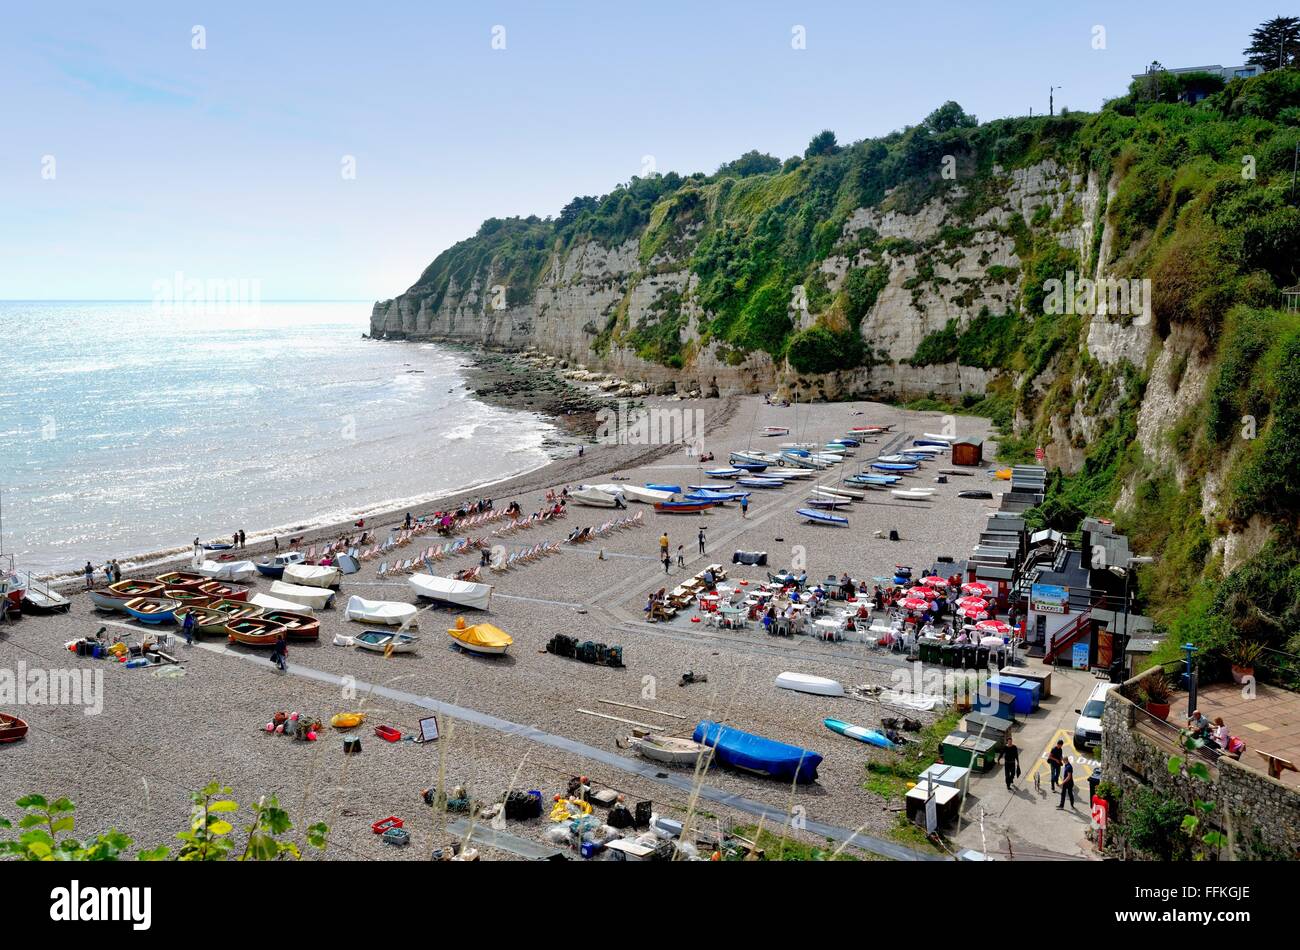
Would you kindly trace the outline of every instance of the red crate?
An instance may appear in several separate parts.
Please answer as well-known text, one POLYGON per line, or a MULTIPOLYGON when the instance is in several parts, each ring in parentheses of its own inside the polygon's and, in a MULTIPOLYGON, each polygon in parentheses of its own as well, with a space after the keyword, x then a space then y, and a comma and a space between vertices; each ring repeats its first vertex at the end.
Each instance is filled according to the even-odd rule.
POLYGON ((372 824, 372 831, 377 834, 382 834, 386 831, 393 828, 399 829, 403 827, 403 821, 399 818, 395 816, 390 816, 372 824))
POLYGON ((396 742, 400 740, 402 736, 401 732, 394 728, 383 725, 375 727, 374 731, 377 736, 390 742, 396 742))

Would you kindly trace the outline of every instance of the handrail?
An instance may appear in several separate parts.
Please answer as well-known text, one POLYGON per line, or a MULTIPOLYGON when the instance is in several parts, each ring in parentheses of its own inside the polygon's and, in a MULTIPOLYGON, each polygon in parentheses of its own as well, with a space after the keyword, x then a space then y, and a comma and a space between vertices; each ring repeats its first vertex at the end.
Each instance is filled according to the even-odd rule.
POLYGON ((1084 624, 1091 619, 1091 610, 1101 602, 1098 600, 1076 615, 1073 621, 1056 634, 1053 640, 1051 647, 1044 655, 1043 662, 1047 664, 1053 664, 1063 649, 1078 639, 1084 628, 1084 624))
MULTIPOLYGON (((1149 721, 1159 736, 1174 745, 1180 752, 1188 753, 1189 751, 1183 743, 1184 731, 1171 724, 1166 720, 1156 716, 1137 703, 1129 700, 1135 710, 1149 721)), ((1212 765, 1217 766, 1220 758, 1227 753, 1223 750, 1211 746, 1196 739, 1195 749, 1189 750, 1191 754, 1203 759, 1212 765)))

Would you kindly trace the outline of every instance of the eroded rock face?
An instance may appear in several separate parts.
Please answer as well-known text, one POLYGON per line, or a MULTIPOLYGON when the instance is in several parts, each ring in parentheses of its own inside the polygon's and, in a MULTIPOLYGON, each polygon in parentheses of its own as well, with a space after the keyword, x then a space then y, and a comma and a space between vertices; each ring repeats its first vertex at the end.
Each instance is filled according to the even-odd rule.
MULTIPOLYGON (((741 353, 715 341, 701 341, 697 281, 686 261, 697 235, 690 234, 673 256, 662 252, 643 266, 636 238, 609 249, 589 240, 553 255, 527 300, 503 303, 502 278, 489 267, 462 286, 452 281, 436 307, 418 285, 402 296, 373 305, 371 336, 394 339, 449 340, 516 349, 531 348, 652 385, 728 393, 776 389, 837 398, 860 393, 895 399, 932 394, 949 398, 982 393, 994 372, 951 364, 914 367, 905 362, 927 335, 941 330, 953 319, 962 327, 982 311, 1003 314, 1019 305, 1020 264, 1009 222, 1015 215, 1038 227, 1050 226, 1063 246, 1088 250, 1099 186, 1050 161, 1027 168, 993 174, 1003 187, 972 222, 958 225, 954 207, 967 196, 961 186, 911 212, 861 207, 850 216, 840 242, 847 247, 859 244, 863 229, 892 240, 884 248, 833 253, 820 266, 833 293, 851 268, 887 264, 890 278, 859 328, 878 365, 808 377, 758 351, 741 353), (674 368, 647 361, 618 340, 621 332, 660 320, 666 295, 673 295, 681 318, 682 368, 674 368)), ((819 317, 795 296, 790 313, 796 330, 815 324, 819 317)))

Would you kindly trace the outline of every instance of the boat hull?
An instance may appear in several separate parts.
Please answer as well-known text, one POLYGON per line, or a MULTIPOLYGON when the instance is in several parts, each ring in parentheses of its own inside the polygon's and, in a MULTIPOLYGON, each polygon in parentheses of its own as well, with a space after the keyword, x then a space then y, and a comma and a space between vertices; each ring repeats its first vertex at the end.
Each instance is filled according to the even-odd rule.
POLYGON ((713 507, 718 503, 709 501, 685 501, 683 502, 659 502, 654 505, 655 511, 659 513, 678 514, 687 514, 700 513, 713 507))
POLYGON ((247 646, 262 647, 273 646, 282 634, 288 635, 284 627, 261 618, 245 618, 228 623, 225 628, 230 642, 239 643, 247 646))
POLYGON ((838 681, 828 678, 791 672, 784 672, 776 677, 775 685, 779 688, 814 695, 833 697, 841 697, 845 695, 844 687, 838 681))
POLYGON ((124 611, 135 619, 147 624, 154 625, 170 624, 175 622, 175 609, 179 606, 176 602, 152 598, 134 598, 124 605, 124 611))
POLYGON ((119 595, 106 588, 98 588, 90 591, 90 598, 94 606, 100 610, 114 612, 125 612, 125 603, 135 597, 119 595))
POLYGON ((13 715, 0 713, 0 744, 6 744, 16 742, 27 736, 28 728, 27 722, 13 715))
POLYGON ((801 508, 796 510, 796 514, 808 520, 823 524, 847 527, 849 523, 846 517, 836 515, 811 509, 801 508))
POLYGON ((826 728, 845 736, 875 746, 888 749, 894 748, 894 744, 881 733, 835 719, 827 718, 823 721, 826 728))
POLYGON ((818 767, 823 757, 815 752, 748 733, 704 719, 697 726, 693 735, 694 741, 711 746, 718 761, 737 769, 771 778, 808 784, 816 780, 818 767))
POLYGON ((280 625, 284 628, 289 639, 298 640, 317 640, 319 636, 320 624, 319 620, 306 614, 283 610, 266 611, 260 619, 280 625))
POLYGON ((407 635, 393 634, 378 632, 368 632, 356 635, 353 639, 355 647, 372 652, 387 653, 390 645, 393 653, 410 653, 416 650, 419 638, 407 635))

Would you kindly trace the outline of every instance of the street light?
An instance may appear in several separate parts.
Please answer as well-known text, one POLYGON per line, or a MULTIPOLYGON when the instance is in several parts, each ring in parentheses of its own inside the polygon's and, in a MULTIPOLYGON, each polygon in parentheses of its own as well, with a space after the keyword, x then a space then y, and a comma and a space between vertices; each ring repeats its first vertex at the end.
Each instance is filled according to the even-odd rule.
POLYGON ((1055 90, 1063 87, 1056 84, 1056 86, 1049 86, 1049 116, 1054 115, 1054 99, 1053 95, 1055 90))

